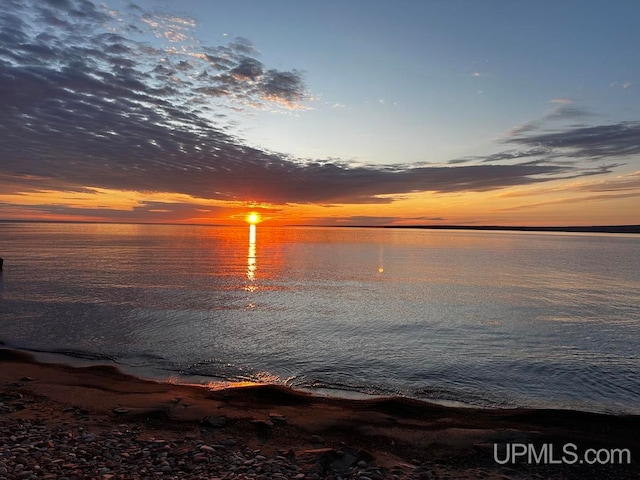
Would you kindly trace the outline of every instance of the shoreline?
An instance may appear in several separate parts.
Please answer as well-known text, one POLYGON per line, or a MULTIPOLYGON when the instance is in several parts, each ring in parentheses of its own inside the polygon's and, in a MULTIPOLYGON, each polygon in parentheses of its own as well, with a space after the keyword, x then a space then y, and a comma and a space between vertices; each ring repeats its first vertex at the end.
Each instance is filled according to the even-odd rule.
MULTIPOLYGON (((474 225, 385 225, 377 226, 363 226, 359 228, 404 229, 448 230, 489 231, 525 232, 556 233, 597 233, 620 234, 640 234, 640 225, 582 226, 524 226, 474 225)), ((337 227, 344 228, 358 228, 357 226, 342 225, 337 227)))
POLYGON ((159 370, 152 367, 144 367, 122 363, 111 357, 84 355, 79 352, 68 352, 28 349, 12 346, 0 341, 0 348, 22 352, 33 357, 33 362, 54 365, 62 364, 75 368, 82 368, 94 366, 105 366, 115 368, 124 374, 138 379, 181 386, 205 388, 215 391, 244 387, 278 386, 299 393, 339 400, 373 400, 393 397, 451 408, 507 411, 516 409, 574 411, 608 415, 640 415, 640 409, 628 411, 611 407, 589 408, 576 406, 538 405, 524 405, 488 403, 483 404, 467 402, 460 399, 453 399, 433 397, 427 398, 403 394, 369 393, 364 391, 336 388, 329 386, 315 388, 276 382, 272 383, 249 380, 231 380, 203 375, 184 375, 171 370, 159 370))
MULTIPOLYGON (((640 415, 613 415, 554 409, 491 409, 451 407, 400 397, 350 399, 315 395, 276 385, 240 386, 212 391, 203 386, 162 383, 131 376, 112 366, 98 365, 82 367, 37 362, 29 353, 0 347, 0 420, 6 433, 26 422, 47 429, 82 429, 85 435, 98 436, 114 430, 135 432, 139 441, 161 438, 165 441, 190 443, 193 451, 227 444, 226 450, 244 453, 247 462, 286 461, 300 476, 283 474, 285 478, 314 479, 336 474, 343 478, 487 478, 491 479, 550 478, 636 478, 640 472, 638 457, 640 453, 640 415), (582 464, 552 464, 519 462, 502 465, 495 461, 494 444, 503 449, 514 443, 554 446, 559 453, 565 444, 574 444, 580 449, 629 449, 631 464, 586 465, 582 464)), ((199 478, 182 475, 175 464, 172 468, 177 476, 160 478, 199 478)), ((218 461, 215 468, 226 468, 218 461)))

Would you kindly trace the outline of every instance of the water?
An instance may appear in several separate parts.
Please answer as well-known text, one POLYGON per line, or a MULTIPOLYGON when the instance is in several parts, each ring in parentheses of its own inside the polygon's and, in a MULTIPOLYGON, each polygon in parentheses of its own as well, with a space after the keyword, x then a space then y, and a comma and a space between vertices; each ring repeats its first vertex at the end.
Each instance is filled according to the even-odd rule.
POLYGON ((640 237, 619 235, 367 229, 305 228, 231 227, 0 223, 0 254, 6 261, 0 280, 0 340, 10 346, 111 363, 142 375, 187 382, 269 382, 325 392, 395 395, 491 407, 553 407, 605 412, 640 413, 640 237))

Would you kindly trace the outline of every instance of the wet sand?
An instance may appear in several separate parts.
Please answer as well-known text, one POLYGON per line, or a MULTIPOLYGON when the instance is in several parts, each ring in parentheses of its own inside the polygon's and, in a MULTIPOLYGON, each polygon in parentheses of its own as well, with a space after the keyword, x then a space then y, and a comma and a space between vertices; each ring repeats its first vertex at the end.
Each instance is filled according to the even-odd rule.
POLYGON ((640 416, 618 416, 562 410, 502 409, 479 409, 447 407, 403 398, 383 398, 356 400, 322 397, 271 385, 236 387, 220 390, 151 381, 129 376, 110 366, 75 367, 37 362, 28 353, 0 348, 0 477, 13 478, 104 478, 257 478, 289 478, 316 480, 321 478, 366 479, 398 478, 575 479, 602 478, 623 479, 640 478, 640 416), (574 444, 576 456, 568 456, 569 463, 527 462, 527 457, 501 465, 494 458, 494 444, 498 445, 499 459, 504 460, 509 445, 534 443, 537 453, 547 444, 547 460, 562 461, 564 445, 574 444), (587 465, 582 456, 586 449, 610 449, 627 449, 631 457, 631 464, 587 465), (91 459, 79 463, 78 447, 91 459))

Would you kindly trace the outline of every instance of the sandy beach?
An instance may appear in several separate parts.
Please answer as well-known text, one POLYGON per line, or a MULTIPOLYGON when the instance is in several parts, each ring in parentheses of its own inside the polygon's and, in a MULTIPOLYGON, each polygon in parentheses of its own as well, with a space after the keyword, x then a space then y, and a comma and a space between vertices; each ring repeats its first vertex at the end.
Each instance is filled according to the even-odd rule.
POLYGON ((0 372, 0 478, 96 479, 143 478, 284 478, 308 479, 333 478, 380 479, 384 478, 447 479, 602 478, 623 479, 639 478, 638 464, 640 416, 615 416, 560 410, 489 410, 445 407, 407 399, 348 400, 316 396, 277 386, 250 386, 211 390, 203 387, 154 382, 129 376, 110 366, 77 367, 39 363, 25 352, 1 349, 0 372), (600 450, 600 460, 618 448, 629 450, 631 464, 588 465, 581 454, 587 449, 600 450), (510 444, 535 444, 536 452, 554 449, 553 455, 530 463, 524 455, 515 462, 504 462, 510 444), (575 445, 575 455, 561 461, 564 445, 575 445), (498 444, 498 459, 493 449, 498 444))

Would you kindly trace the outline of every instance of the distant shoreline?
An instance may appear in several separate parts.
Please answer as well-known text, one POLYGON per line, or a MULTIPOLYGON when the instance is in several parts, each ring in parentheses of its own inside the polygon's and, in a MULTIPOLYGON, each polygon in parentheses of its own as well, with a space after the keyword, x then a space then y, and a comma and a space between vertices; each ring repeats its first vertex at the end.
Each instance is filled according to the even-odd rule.
POLYGON ((494 231, 514 231, 537 232, 555 232, 578 233, 617 233, 640 234, 640 225, 597 226, 496 226, 476 226, 454 225, 431 225, 427 226, 417 225, 382 226, 379 228, 422 229, 449 230, 471 230, 494 231))
POLYGON ((463 225, 288 225, 298 227, 317 227, 340 228, 368 228, 391 229, 418 229, 441 230, 465 230, 488 231, 511 231, 534 232, 553 232, 576 233, 606 233, 629 234, 640 234, 640 225, 623 225, 601 226, 508 226, 486 225, 475 226, 463 225))

